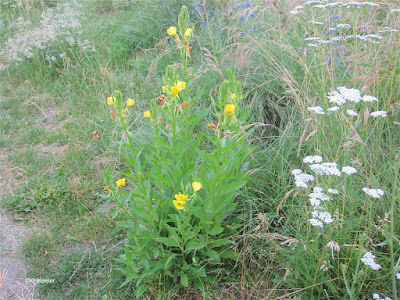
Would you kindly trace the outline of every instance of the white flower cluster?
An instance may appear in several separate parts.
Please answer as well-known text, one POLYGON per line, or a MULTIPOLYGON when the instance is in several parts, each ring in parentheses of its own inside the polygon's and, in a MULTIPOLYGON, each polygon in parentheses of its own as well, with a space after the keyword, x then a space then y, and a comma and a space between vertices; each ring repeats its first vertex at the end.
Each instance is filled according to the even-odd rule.
POLYGON ((349 116, 358 116, 358 113, 356 111, 352 110, 348 110, 346 111, 349 116))
MULTIPOLYGON (((327 111, 338 111, 342 105, 346 104, 347 102, 351 102, 356 104, 362 101, 367 103, 376 102, 379 100, 376 97, 368 95, 361 96, 361 91, 357 89, 352 88, 348 88, 341 86, 343 87, 338 87, 336 91, 329 92, 327 96, 329 102, 337 105, 327 109, 327 111)), ((383 117, 387 117, 387 111, 377 111, 370 114, 374 118, 383 117)), ((355 110, 349 109, 345 112, 350 116, 358 116, 358 114, 355 110)))
POLYGON ((327 224, 329 224, 333 222, 334 221, 331 214, 329 212, 318 209, 314 209, 314 210, 312 213, 312 218, 309 220, 310 224, 317 227, 317 226, 322 228, 324 223, 327 224))
POLYGON ((394 32, 393 33, 399 32, 399 30, 390 28, 391 27, 383 27, 382 29, 377 32, 380 33, 394 32))
POLYGON ((400 273, 396 273, 395 277, 396 275, 396 279, 400 280, 400 273))
POLYGON ((351 25, 346 23, 340 23, 342 24, 337 24, 336 27, 339 28, 350 29, 351 27, 351 25))
POLYGON ((334 189, 329 188, 328 191, 328 193, 335 194, 339 194, 339 191, 334 189))
MULTIPOLYGON (((312 37, 314 43, 312 43, 318 47, 319 45, 328 44, 329 46, 333 42, 343 41, 347 41, 353 39, 358 39, 362 41, 369 42, 375 44, 380 44, 380 40, 384 38, 383 37, 379 35, 371 34, 367 34, 363 35, 356 35, 340 36, 336 36, 330 37, 330 39, 329 40, 325 40, 320 38, 312 37)), ((329 30, 334 31, 336 31, 336 28, 329 28, 329 30)), ((308 38, 304 40, 307 41, 311 39, 312 38, 308 38)), ((340 27, 343 28, 345 27, 340 27)))
POLYGON ((371 2, 357 2, 353 1, 355 2, 345 2, 347 3, 339 2, 334 2, 323 5, 322 4, 314 5, 313 8, 319 8, 326 9, 324 8, 343 7, 349 7, 354 6, 359 7, 366 6, 375 7, 379 7, 379 5, 375 3, 371 2))
POLYGON ((313 107, 308 107, 307 110, 310 111, 314 112, 316 114, 325 114, 325 113, 324 109, 320 106, 317 106, 313 107))
POLYGON ((366 252, 362 258, 361 257, 361 261, 366 265, 369 266, 374 270, 378 270, 382 268, 380 265, 375 262, 375 255, 374 255, 370 252, 366 252))
MULTIPOLYGON (((58 4, 54 9, 48 8, 43 11, 39 24, 35 27, 30 26, 30 23, 20 19, 17 25, 19 32, 13 37, 8 39, 4 49, 0 53, 8 62, 15 61, 21 61, 27 58, 34 57, 35 49, 46 50, 50 45, 58 43, 64 43, 63 48, 67 50, 68 46, 78 46, 81 51, 95 51, 95 49, 88 40, 82 40, 82 26, 79 19, 82 15, 82 5, 75 1, 62 4, 58 4)), ((46 54, 50 58, 56 56, 46 54)))
POLYGON ((358 172, 356 168, 349 166, 345 166, 342 168, 342 172, 347 174, 348 175, 352 175, 358 172))
POLYGON ((389 297, 381 298, 379 294, 373 294, 373 299, 376 300, 393 300, 389 297))
POLYGON ((320 187, 314 187, 313 192, 309 194, 309 199, 310 203, 314 208, 313 212, 312 213, 312 217, 309 221, 311 225, 316 227, 320 227, 322 228, 324 223, 329 224, 333 222, 333 219, 331 214, 325 210, 325 209, 321 204, 322 202, 331 200, 331 197, 330 197, 324 193, 323 194, 324 189, 320 187))
POLYGON ((315 177, 309 174, 305 173, 303 173, 303 171, 299 169, 296 169, 291 172, 295 177, 295 183, 296 187, 309 189, 307 183, 312 182, 315 180, 315 177))
POLYGON ((338 163, 334 163, 326 162, 328 163, 314 164, 310 165, 311 170, 317 174, 318 175, 335 175, 339 177, 341 176, 341 172, 338 167, 337 164, 338 163))
POLYGON ((379 189, 371 189, 364 187, 366 188, 362 188, 363 191, 368 195, 374 198, 378 199, 382 197, 385 193, 383 190, 379 189))
POLYGON ((321 163, 323 160, 324 159, 320 156, 307 156, 303 158, 303 162, 306 163, 321 163))
POLYGON ((377 112, 372 112, 370 115, 376 118, 381 117, 385 117, 387 116, 387 112, 385 111, 375 111, 377 112))

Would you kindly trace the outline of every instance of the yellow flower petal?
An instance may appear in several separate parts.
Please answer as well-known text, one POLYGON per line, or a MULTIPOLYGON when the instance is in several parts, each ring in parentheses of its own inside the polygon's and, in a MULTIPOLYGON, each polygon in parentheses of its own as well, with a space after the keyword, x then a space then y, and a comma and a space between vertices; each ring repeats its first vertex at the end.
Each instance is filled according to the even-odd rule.
POLYGON ((133 106, 135 103, 135 101, 133 99, 129 98, 126 102, 126 106, 129 107, 133 106))
POLYGON ((108 97, 107 100, 108 105, 114 105, 115 103, 115 97, 108 97))
POLYGON ((171 89, 170 93, 173 95, 176 95, 174 96, 178 95, 178 93, 182 90, 177 87, 173 86, 171 89))
POLYGON ((169 30, 168 28, 167 32, 169 35, 176 36, 177 34, 177 28, 175 27, 169 27, 169 30))
POLYGON ((177 81, 176 87, 180 89, 181 90, 186 89, 186 82, 182 81, 177 81))
POLYGON ((192 184, 193 190, 195 193, 201 189, 202 188, 202 184, 199 182, 193 182, 192 184))
POLYGON ((127 179, 124 178, 120 179, 116 181, 116 184, 119 188, 121 186, 125 186, 126 182, 126 180, 127 179))
POLYGON ((142 115, 146 118, 151 118, 151 114, 150 111, 147 111, 142 115))
POLYGON ((174 200, 172 201, 176 209, 180 210, 184 209, 184 203, 179 202, 181 201, 174 200))
POLYGON ((228 115, 232 115, 234 111, 235 107, 235 105, 231 104, 227 104, 229 105, 226 105, 224 109, 226 114, 228 115))
POLYGON ((176 200, 184 204, 186 202, 187 196, 183 194, 179 193, 180 194, 175 194, 175 196, 176 200))
POLYGON ((191 28, 187 28, 184 35, 186 37, 190 37, 192 34, 193 30, 191 28))

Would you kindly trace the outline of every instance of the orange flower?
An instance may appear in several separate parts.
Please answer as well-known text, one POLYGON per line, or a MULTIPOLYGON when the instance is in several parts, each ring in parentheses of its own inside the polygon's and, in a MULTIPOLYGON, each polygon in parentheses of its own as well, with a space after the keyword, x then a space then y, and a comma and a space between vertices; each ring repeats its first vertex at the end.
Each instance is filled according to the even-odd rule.
POLYGON ((185 41, 184 45, 187 46, 189 43, 189 41, 185 41))
POLYGON ((189 103, 188 101, 184 101, 181 105, 183 107, 187 106, 189 103))
POLYGON ((161 117, 157 120, 160 121, 164 118, 162 117, 161 117))
POLYGON ((161 98, 163 97, 158 97, 157 99, 161 104, 161 102, 165 102, 165 99, 161 98))
POLYGON ((219 128, 215 125, 213 124, 208 124, 208 127, 212 129, 216 129, 215 130, 219 128))
POLYGON ((190 52, 192 49, 192 47, 190 45, 188 49, 190 52))
POLYGON ((110 111, 110 114, 114 116, 115 117, 117 117, 116 113, 114 111, 110 111))
POLYGON ((112 190, 110 188, 106 186, 105 188, 104 186, 104 190, 110 192, 112 190))

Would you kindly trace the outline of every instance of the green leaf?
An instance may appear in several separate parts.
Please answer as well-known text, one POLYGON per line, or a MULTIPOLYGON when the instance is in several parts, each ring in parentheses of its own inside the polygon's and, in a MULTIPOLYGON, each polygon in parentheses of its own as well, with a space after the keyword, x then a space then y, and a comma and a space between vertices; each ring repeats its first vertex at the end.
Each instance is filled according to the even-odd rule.
POLYGON ((171 254, 166 260, 164 267, 164 268, 168 270, 170 267, 172 261, 176 256, 176 254, 171 254))
POLYGON ((193 240, 187 243, 185 247, 187 251, 192 250, 196 250, 201 249, 205 247, 205 244, 202 244, 197 241, 193 241, 193 240))
POLYGON ((215 248, 220 247, 226 245, 230 243, 232 243, 232 241, 226 238, 224 239, 214 241, 216 242, 211 242, 210 244, 211 248, 215 248))
POLYGON ((118 220, 117 225, 124 228, 131 228, 135 227, 135 224, 133 222, 127 221, 119 221, 118 220))
POLYGON ((181 273, 180 277, 180 281, 181 283, 184 287, 188 287, 188 277, 185 273, 181 273))
POLYGON ((145 293, 148 288, 148 286, 146 285, 140 285, 136 290, 136 297, 139 298, 145 293))
POLYGON ((180 245, 175 239, 167 237, 161 237, 157 238, 158 239, 156 240, 160 242, 167 246, 172 247, 179 247, 180 245))
POLYGON ((205 296, 205 286, 203 280, 200 278, 196 278, 195 280, 195 284, 196 286, 201 292, 204 298, 205 296))
POLYGON ((236 260, 238 257, 238 253, 233 250, 229 250, 222 252, 220 256, 221 258, 226 259, 232 259, 236 260))
POLYGON ((216 226, 207 234, 212 235, 217 235, 223 232, 224 230, 224 228, 220 226, 216 226))

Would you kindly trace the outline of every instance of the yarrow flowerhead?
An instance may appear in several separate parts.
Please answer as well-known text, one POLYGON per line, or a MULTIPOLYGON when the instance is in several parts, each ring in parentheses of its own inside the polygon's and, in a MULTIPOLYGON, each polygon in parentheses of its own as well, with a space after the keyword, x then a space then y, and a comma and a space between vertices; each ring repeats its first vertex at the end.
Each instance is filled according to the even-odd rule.
POLYGON ((320 106, 317 106, 313 107, 308 107, 307 110, 310 111, 314 112, 316 114, 325 114, 325 113, 324 109, 320 106))
POLYGON ((321 163, 323 160, 324 159, 320 156, 306 156, 305 158, 304 156, 303 162, 306 163, 321 163))
POLYGON ((348 110, 346 111, 349 116, 358 116, 358 113, 356 111, 352 110, 348 110))
POLYGON ((353 167, 349 166, 345 166, 342 168, 342 172, 347 174, 348 175, 352 175, 356 173, 357 173, 357 169, 353 167))
POLYGON ((227 115, 231 115, 233 114, 235 109, 235 105, 233 104, 229 104, 225 106, 224 110, 227 115))
POLYGON ((124 178, 120 179, 116 181, 116 184, 119 188, 121 186, 125 186, 126 182, 126 180, 127 179, 124 178))
POLYGON ((364 187, 366 188, 362 188, 363 191, 368 195, 374 198, 378 199, 382 197, 385 193, 383 190, 379 189, 371 189, 364 187))
POLYGON ((387 112, 385 111, 375 111, 377 112, 372 112, 370 115, 376 118, 379 117, 385 117, 387 116, 387 112))
POLYGON ((324 163, 320 164, 314 164, 310 165, 310 168, 318 175, 335 175, 339 177, 341 176, 341 172, 338 168, 337 164, 335 163, 324 163))
POLYGON ((382 266, 381 266, 375 262, 375 256, 370 252, 366 252, 362 258, 361 257, 361 261, 366 265, 369 266, 374 270, 378 270, 382 268, 382 266))

